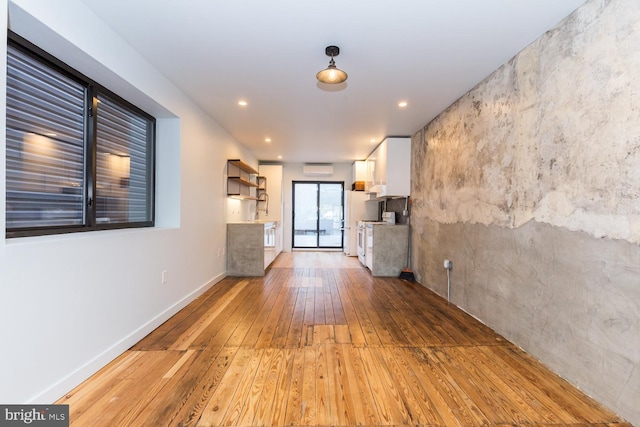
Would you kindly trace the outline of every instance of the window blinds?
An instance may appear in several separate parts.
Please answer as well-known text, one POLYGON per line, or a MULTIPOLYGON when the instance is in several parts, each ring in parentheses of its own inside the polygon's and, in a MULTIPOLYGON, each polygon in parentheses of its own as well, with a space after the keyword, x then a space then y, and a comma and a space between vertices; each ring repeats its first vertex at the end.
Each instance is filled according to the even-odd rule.
POLYGON ((141 222, 150 220, 149 193, 151 181, 148 173, 149 139, 149 120, 113 101, 104 95, 99 95, 97 119, 97 140, 96 217, 98 223, 112 222, 141 222))
POLYGON ((49 226, 65 226, 84 225, 85 118, 86 86, 41 63, 10 44, 8 50, 7 84, 6 223, 7 229, 49 226))
POLYGON ((6 228, 7 236, 12 237, 113 228, 153 226, 154 174, 154 142, 155 120, 147 114, 63 64, 48 60, 16 41, 8 43, 7 65, 6 228))

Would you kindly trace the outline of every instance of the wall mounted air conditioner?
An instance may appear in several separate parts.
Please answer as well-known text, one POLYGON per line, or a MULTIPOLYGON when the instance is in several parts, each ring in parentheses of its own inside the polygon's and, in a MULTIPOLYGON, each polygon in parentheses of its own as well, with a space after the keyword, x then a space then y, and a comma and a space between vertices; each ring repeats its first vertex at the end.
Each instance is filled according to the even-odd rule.
POLYGON ((304 176, 311 176, 315 177, 322 176, 332 176, 334 171, 333 169, 333 165, 306 164, 303 167, 303 172, 304 176))

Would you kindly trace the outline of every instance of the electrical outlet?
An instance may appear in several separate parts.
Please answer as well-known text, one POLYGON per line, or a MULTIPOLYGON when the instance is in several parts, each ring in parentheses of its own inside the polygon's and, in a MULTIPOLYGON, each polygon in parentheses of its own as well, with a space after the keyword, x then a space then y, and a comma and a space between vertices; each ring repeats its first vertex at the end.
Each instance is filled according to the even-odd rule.
POLYGON ((448 270, 452 270, 453 266, 453 264, 451 260, 445 259, 444 262, 444 268, 448 270))
POLYGON ((168 275, 167 270, 163 270, 161 274, 161 282, 162 284, 166 284, 168 280, 168 275))

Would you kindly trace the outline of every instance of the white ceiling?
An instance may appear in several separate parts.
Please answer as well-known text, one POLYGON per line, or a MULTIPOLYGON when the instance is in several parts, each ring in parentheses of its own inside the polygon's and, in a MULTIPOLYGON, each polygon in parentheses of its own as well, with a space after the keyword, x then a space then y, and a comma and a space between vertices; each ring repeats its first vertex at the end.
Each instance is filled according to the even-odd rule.
POLYGON ((585 0, 269 0, 83 0, 91 9, 206 111, 236 139, 263 161, 302 162, 348 162, 366 157, 385 136, 410 136, 467 91, 582 4, 585 0), (336 44, 341 50, 335 64, 349 74, 347 82, 334 86, 318 84, 314 75, 329 64, 324 48, 336 44), (398 108, 399 100, 409 102, 405 109, 398 108), (238 100, 246 100, 249 106, 239 107, 238 100))

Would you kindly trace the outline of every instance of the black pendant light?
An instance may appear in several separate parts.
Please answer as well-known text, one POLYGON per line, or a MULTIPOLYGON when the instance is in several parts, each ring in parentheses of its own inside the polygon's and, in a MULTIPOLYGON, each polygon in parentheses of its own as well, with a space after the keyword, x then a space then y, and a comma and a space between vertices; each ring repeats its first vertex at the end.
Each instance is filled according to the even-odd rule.
POLYGON ((325 50, 326 55, 331 57, 329 65, 327 68, 317 73, 316 78, 321 82, 327 84, 337 84, 346 81, 348 76, 347 73, 337 68, 335 64, 334 57, 339 55, 340 51, 338 46, 328 46, 325 50))

